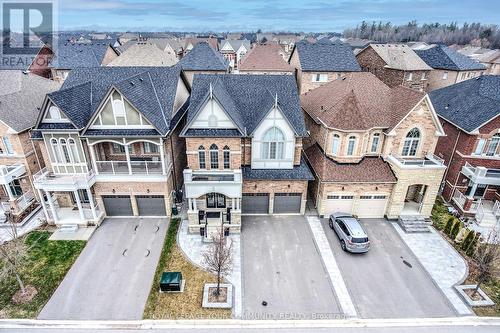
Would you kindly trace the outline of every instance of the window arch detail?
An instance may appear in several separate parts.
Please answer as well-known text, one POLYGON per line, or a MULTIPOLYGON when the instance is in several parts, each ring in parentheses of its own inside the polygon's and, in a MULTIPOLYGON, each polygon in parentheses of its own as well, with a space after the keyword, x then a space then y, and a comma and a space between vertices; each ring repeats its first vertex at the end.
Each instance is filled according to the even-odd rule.
POLYGON ((412 128, 407 134, 404 143, 402 152, 402 156, 416 156, 418 149, 420 141, 421 135, 420 130, 417 128, 412 128))
POLYGON ((264 135, 262 140, 261 151, 261 155, 262 159, 269 159, 273 160, 280 159, 284 159, 285 153, 285 137, 283 133, 278 127, 272 127, 266 131, 264 135))

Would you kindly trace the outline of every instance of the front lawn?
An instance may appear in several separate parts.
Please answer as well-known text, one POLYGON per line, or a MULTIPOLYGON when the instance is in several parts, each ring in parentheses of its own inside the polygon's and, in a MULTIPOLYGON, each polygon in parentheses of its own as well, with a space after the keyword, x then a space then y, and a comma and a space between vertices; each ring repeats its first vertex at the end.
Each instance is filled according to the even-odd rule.
POLYGON ((52 232, 44 231, 33 231, 27 236, 26 241, 31 246, 24 266, 21 273, 24 284, 34 286, 39 293, 29 303, 17 305, 12 303, 11 299, 14 294, 19 288, 14 276, 10 277, 3 281, 0 286, 0 318, 35 318, 49 299, 81 252, 85 245, 85 241, 48 241, 52 232))
POLYGON ((173 219, 170 223, 169 228, 153 283, 143 316, 146 319, 227 319, 231 318, 231 309, 208 309, 202 308, 202 296, 205 283, 212 283, 216 282, 216 277, 211 274, 192 264, 183 254, 176 244, 176 237, 178 228, 180 223, 180 219, 173 219), (159 283, 161 275, 165 271, 177 271, 181 272, 186 282, 184 292, 180 293, 159 293, 159 283))

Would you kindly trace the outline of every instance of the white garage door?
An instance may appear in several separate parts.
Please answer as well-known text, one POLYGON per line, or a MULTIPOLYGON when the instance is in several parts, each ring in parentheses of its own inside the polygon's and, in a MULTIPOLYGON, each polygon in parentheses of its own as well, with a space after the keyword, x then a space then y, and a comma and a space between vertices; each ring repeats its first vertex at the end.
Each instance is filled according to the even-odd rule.
POLYGON ((344 213, 351 214, 354 201, 354 195, 349 195, 344 194, 342 195, 328 195, 326 201, 325 199, 325 204, 324 215, 327 216, 336 212, 340 212, 344 213))
POLYGON ((386 195, 362 195, 358 201, 356 211, 356 215, 361 218, 379 218, 384 217, 386 205, 387 204, 388 196, 386 195))

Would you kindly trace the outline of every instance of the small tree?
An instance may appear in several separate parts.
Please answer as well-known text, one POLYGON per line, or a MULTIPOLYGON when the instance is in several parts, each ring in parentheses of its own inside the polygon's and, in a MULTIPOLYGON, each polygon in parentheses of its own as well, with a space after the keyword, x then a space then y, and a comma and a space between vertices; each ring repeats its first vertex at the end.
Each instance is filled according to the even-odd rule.
POLYGON ((499 234, 497 230, 493 230, 489 235, 487 242, 480 244, 475 252, 473 257, 476 265, 476 273, 477 285, 475 289, 475 295, 479 289, 481 284, 488 281, 491 277, 496 275, 499 269, 500 265, 500 241, 499 234))
POLYGON ((461 228, 461 222, 457 220, 455 220, 455 222, 452 227, 450 233, 450 237, 453 241, 456 238, 461 228))
POLYGON ((453 217, 449 217, 447 221, 444 229, 444 233, 448 235, 449 235, 452 228, 453 224, 455 220, 456 219, 452 216, 453 217))
POLYGON ((231 271, 232 267, 232 241, 228 243, 226 238, 224 235, 224 230, 222 225, 219 233, 213 235, 212 238, 213 242, 207 251, 203 254, 204 262, 206 266, 209 271, 217 276, 217 287, 214 293, 215 297, 220 295, 220 284, 223 278, 228 275, 231 271))
POLYGON ((481 234, 478 232, 476 232, 475 235, 466 251, 466 256, 467 254, 470 258, 471 257, 474 255, 476 248, 476 246, 479 240, 481 234))
POLYGON ((464 251, 467 251, 470 245, 475 237, 475 233, 473 230, 469 230, 469 231, 465 237, 465 238, 461 245, 461 249, 464 251))

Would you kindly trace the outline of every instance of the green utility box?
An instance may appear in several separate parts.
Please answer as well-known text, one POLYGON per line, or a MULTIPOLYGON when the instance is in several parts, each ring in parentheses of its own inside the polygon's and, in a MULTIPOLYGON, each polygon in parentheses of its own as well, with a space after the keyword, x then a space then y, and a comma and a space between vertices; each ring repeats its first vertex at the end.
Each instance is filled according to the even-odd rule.
POLYGON ((182 289, 183 285, 182 273, 180 272, 163 272, 161 277, 160 284, 160 292, 181 292, 183 288, 182 289))

